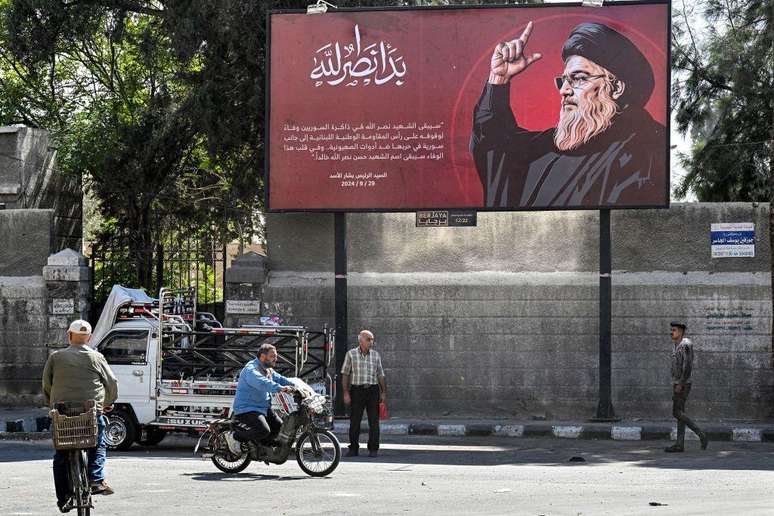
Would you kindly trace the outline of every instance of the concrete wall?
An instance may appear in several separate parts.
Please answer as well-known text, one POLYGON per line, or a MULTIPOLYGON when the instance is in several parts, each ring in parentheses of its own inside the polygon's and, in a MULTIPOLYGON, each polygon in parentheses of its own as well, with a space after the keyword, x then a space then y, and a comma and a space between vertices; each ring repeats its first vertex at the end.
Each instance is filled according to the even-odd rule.
POLYGON ((40 401, 40 380, 43 366, 48 355, 46 309, 46 287, 42 276, 32 276, 0 277, 0 405, 25 405, 40 401))
MULTIPOLYGON (((72 250, 65 250, 50 256, 44 256, 43 263, 35 275, 0 275, 0 406, 13 405, 37 405, 43 402, 40 386, 43 367, 50 351, 66 344, 66 330, 70 321, 80 318, 88 319, 90 289, 89 276, 90 271, 83 256, 72 250)), ((35 256, 28 250, 28 257, 32 263, 39 263, 39 256, 35 256)), ((19 212, 38 214, 40 210, 13 210, 19 212)), ((9 212, 0 211, 0 220, 9 212)))
POLYGON ((66 248, 81 249, 82 229, 82 194, 80 177, 67 175, 56 167, 56 150, 52 149, 48 130, 17 126, 1 126, 0 131, 0 204, 6 209, 53 209, 52 232, 53 250, 58 251, 66 248))
MULTIPOLYGON (((480 213, 478 228, 414 228, 414 214, 351 214, 347 216, 349 265, 349 343, 360 328, 373 329, 390 379, 391 409, 394 414, 471 415, 565 418, 592 417, 596 406, 598 335, 598 221, 596 212, 555 212, 547 213, 480 213)), ((685 204, 662 210, 613 212, 613 375, 615 408, 621 416, 667 418, 670 414, 668 321, 685 319, 696 344, 694 387, 689 407, 700 418, 762 419, 771 415, 774 401, 770 318, 771 314, 768 227, 768 205, 732 204, 685 204), (711 222, 751 222, 756 222, 756 258, 710 259, 709 230, 711 222)), ((289 321, 316 326, 333 323, 333 215, 277 214, 266 218, 270 275, 263 300, 283 308, 289 321)))

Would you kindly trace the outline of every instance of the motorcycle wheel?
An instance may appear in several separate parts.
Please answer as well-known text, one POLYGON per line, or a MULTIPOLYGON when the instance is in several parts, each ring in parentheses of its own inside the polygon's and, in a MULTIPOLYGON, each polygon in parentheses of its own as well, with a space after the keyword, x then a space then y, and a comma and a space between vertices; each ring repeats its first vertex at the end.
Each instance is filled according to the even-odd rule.
POLYGON ((211 459, 214 465, 221 471, 225 473, 232 474, 239 473, 248 467, 251 462, 248 452, 244 452, 239 456, 232 454, 229 449, 223 433, 219 433, 211 439, 210 445, 213 455, 211 459))
POLYGON ((306 474, 316 477, 323 477, 328 475, 334 471, 340 462, 341 456, 341 448, 337 438, 330 432, 326 430, 314 430, 310 432, 304 432, 299 438, 296 444, 296 458, 300 467, 306 474))

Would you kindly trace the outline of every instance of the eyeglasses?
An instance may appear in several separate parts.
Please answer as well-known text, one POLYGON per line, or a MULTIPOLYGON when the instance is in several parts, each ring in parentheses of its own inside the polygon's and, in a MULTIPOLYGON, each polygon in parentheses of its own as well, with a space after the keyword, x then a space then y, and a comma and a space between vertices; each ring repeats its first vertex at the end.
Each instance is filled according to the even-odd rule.
POLYGON ((580 88, 584 86, 588 83, 590 79, 601 78, 606 76, 604 75, 579 75, 565 76, 563 75, 555 77, 555 82, 557 89, 561 90, 563 86, 565 81, 567 81, 573 89, 580 88))

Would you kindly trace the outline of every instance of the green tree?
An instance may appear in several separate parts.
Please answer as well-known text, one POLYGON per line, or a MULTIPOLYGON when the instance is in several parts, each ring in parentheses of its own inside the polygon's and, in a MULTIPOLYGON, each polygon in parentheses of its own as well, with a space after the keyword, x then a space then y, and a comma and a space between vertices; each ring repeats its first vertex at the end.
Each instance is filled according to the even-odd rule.
MULTIPOLYGON (((0 0, 0 123, 23 123, 51 130, 58 148, 60 168, 69 173, 83 175, 85 185, 94 194, 105 223, 101 229, 106 236, 124 232, 129 240, 129 252, 138 256, 161 241, 165 228, 175 228, 191 234, 227 241, 260 231, 257 214, 262 210, 264 158, 263 137, 265 126, 266 17, 269 9, 303 9, 314 0, 0 0)), ((335 2, 338 6, 445 5, 446 0, 348 0, 335 2)), ((140 284, 151 285, 152 263, 138 258, 137 271, 140 284)), ((458 3, 496 3, 464 0, 458 3)))
MULTIPOLYGON (((774 3, 770 0, 697 0, 693 11, 682 2, 675 5, 673 39, 673 63, 676 79, 673 84, 673 101, 678 130, 693 137, 693 148, 680 159, 688 174, 675 189, 679 197, 692 190, 700 201, 738 201, 769 202, 770 247, 772 252, 772 269, 774 273, 774 93, 774 3), (699 29, 702 18, 707 22, 699 29)), ((774 295, 774 277, 772 273, 772 291, 774 295)), ((774 353, 774 334, 771 347, 774 353)))

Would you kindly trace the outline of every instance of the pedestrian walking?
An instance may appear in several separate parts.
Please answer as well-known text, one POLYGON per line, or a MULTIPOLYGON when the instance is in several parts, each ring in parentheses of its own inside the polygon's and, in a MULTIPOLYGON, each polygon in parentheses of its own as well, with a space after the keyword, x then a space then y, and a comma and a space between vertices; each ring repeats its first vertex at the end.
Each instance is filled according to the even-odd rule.
POLYGON ((691 376, 693 361, 693 344, 685 335, 687 326, 683 323, 673 321, 670 325, 671 329, 671 338, 673 342, 673 349, 671 357, 671 371, 673 395, 673 415, 677 421, 677 439, 675 444, 665 449, 665 453, 684 452, 685 427, 690 428, 700 439, 702 451, 708 448, 708 439, 705 433, 685 414, 685 407, 688 396, 691 390, 691 376))
POLYGON ((350 442, 347 457, 359 456, 359 433, 364 409, 367 413, 369 430, 368 448, 370 457, 377 457, 379 448, 379 404, 386 402, 386 383, 381 358, 378 352, 372 348, 374 340, 374 334, 367 330, 362 330, 358 337, 358 347, 347 352, 341 372, 342 376, 343 400, 346 405, 350 405, 350 421, 349 436, 350 442))

